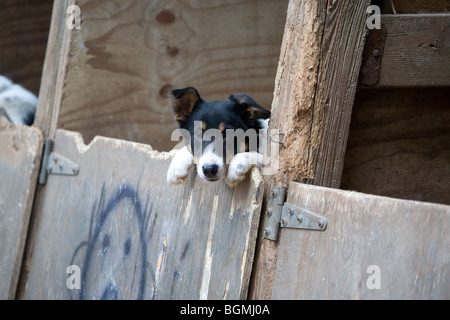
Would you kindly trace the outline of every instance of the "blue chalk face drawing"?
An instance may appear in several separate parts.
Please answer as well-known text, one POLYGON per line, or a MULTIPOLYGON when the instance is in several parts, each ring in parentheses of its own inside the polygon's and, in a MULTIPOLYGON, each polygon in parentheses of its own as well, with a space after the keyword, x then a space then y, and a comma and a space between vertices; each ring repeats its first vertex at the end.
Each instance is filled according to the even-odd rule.
POLYGON ((75 250, 72 259, 72 265, 74 260, 81 261, 81 286, 78 299, 99 299, 108 300, 131 299, 143 299, 146 293, 146 287, 149 273, 154 280, 154 273, 147 259, 147 228, 152 209, 148 210, 148 202, 143 208, 139 193, 128 185, 121 185, 105 206, 105 191, 103 187, 99 201, 94 206, 91 221, 91 229, 89 239, 79 244, 75 250))

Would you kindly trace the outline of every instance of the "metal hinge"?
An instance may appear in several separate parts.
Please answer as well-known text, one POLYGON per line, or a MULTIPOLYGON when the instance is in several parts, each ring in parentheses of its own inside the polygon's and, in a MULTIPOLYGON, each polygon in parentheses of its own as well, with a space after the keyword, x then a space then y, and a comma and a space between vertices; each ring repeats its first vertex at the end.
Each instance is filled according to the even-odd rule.
POLYGON ((283 187, 273 187, 270 196, 268 208, 266 212, 266 217, 264 229, 264 238, 272 240, 277 240, 278 236, 279 228, 290 228, 323 231, 326 229, 328 223, 327 219, 317 214, 293 204, 285 202, 287 189, 283 187))
POLYGON ((46 184, 47 177, 49 174, 56 175, 77 176, 79 172, 79 166, 75 163, 68 159, 54 152, 51 152, 53 145, 53 141, 50 139, 46 139, 44 146, 44 151, 42 159, 41 167, 39 175, 39 184, 43 185, 46 184))
POLYGON ((378 83, 381 70, 382 59, 384 51, 385 43, 387 35, 387 30, 386 26, 382 24, 380 29, 371 29, 367 37, 365 46, 363 54, 363 58, 360 69, 359 82, 360 85, 374 86, 378 83))

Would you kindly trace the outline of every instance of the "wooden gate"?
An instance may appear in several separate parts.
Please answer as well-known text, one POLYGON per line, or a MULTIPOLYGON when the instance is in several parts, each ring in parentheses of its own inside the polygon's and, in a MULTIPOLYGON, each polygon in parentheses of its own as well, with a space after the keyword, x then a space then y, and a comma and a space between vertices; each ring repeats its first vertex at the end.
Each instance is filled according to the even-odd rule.
POLYGON ((292 212, 296 218, 301 217, 303 210, 312 212, 327 220, 326 231, 318 231, 291 229, 299 224, 295 219, 282 230, 279 241, 278 258, 272 292, 272 299, 450 299, 450 260, 448 252, 450 245, 449 229, 450 211, 448 206, 394 199, 295 183, 290 183, 286 202, 299 208, 298 212, 292 212))
POLYGON ((37 210, 39 218, 32 231, 33 241, 30 258, 26 263, 29 271, 24 282, 23 299, 242 299, 246 297, 258 225, 262 194, 262 180, 258 171, 254 170, 246 183, 232 189, 223 183, 210 187, 199 181, 195 173, 191 174, 189 179, 183 186, 175 187, 166 183, 166 173, 173 154, 156 152, 150 146, 114 139, 98 137, 87 147, 78 133, 57 130, 54 149, 50 156, 50 172, 58 171, 58 166, 68 166, 68 159, 76 165, 77 176, 70 176, 50 174, 47 178, 45 193, 40 200, 37 210), (68 283, 73 270, 73 284, 68 283))

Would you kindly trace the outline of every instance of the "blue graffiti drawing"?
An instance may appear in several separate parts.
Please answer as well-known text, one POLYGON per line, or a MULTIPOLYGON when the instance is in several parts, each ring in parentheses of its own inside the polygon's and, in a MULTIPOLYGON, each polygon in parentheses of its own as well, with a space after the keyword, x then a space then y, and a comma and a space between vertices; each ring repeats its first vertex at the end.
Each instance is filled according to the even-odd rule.
POLYGON ((126 299, 144 299, 149 272, 153 280, 153 290, 155 290, 155 277, 151 267, 147 260, 147 235, 151 237, 152 230, 147 234, 147 227, 153 208, 148 209, 148 202, 143 208, 139 193, 129 185, 123 184, 105 205, 105 191, 103 186, 99 203, 94 205, 91 220, 91 227, 89 239, 81 243, 76 247, 72 259, 72 264, 77 258, 82 260, 81 287, 79 294, 79 299, 105 299, 109 300, 126 299), (86 255, 80 257, 82 250, 86 255))

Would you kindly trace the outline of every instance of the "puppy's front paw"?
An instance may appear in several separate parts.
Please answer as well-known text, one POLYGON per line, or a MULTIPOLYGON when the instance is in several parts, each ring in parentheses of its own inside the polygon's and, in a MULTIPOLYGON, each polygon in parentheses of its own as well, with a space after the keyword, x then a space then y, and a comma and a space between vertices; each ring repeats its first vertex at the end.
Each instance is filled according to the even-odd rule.
POLYGON ((240 153, 236 155, 232 160, 228 168, 226 179, 226 183, 231 186, 234 186, 245 179, 248 172, 255 166, 259 167, 262 163, 263 157, 262 155, 256 152, 247 152, 245 153, 240 153))
POLYGON ((176 185, 183 183, 186 178, 187 178, 189 171, 193 164, 193 157, 186 148, 182 148, 184 149, 179 150, 174 158, 171 163, 168 170, 167 175, 167 182, 171 184, 176 185))
POLYGON ((226 179, 226 183, 231 186, 235 186, 236 185, 242 181, 245 180, 247 172, 252 168, 252 166, 247 164, 239 163, 235 165, 230 164, 227 174, 226 179))
POLYGON ((168 183, 175 185, 177 185, 183 183, 187 177, 190 167, 188 166, 179 166, 175 165, 172 163, 167 173, 167 179, 168 183))
POLYGON ((226 183, 231 186, 235 186, 246 178, 246 174, 251 170, 251 168, 256 164, 251 161, 251 158, 248 153, 243 153, 241 154, 237 154, 233 159, 230 164, 228 168, 226 179, 226 183))

